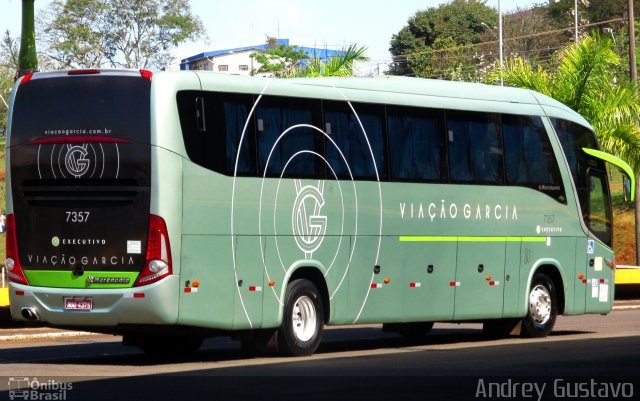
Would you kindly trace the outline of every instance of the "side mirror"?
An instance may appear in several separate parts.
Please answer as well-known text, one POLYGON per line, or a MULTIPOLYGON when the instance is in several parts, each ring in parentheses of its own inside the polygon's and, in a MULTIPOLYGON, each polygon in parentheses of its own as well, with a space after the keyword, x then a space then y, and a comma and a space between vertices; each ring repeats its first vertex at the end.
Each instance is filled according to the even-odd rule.
POLYGON ((633 198, 633 197, 631 193, 631 189, 632 185, 631 184, 631 180, 628 176, 624 175, 623 176, 623 187, 624 201, 627 202, 631 202, 633 198))

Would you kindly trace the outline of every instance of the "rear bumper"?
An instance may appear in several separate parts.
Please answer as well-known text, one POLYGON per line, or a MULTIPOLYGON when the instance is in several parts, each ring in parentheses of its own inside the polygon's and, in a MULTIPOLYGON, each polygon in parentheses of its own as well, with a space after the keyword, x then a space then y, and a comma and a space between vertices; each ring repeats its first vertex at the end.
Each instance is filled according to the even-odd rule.
POLYGON ((22 315, 23 308, 32 308, 37 315, 39 321, 55 326, 93 327, 114 326, 125 324, 139 324, 172 325, 176 324, 178 316, 179 289, 179 276, 173 275, 147 286, 122 289, 80 289, 35 287, 11 283, 10 292, 10 306, 12 318, 18 321, 25 321, 22 315), (70 311, 64 309, 64 301, 65 297, 91 298, 93 303, 93 309, 89 311, 70 311))

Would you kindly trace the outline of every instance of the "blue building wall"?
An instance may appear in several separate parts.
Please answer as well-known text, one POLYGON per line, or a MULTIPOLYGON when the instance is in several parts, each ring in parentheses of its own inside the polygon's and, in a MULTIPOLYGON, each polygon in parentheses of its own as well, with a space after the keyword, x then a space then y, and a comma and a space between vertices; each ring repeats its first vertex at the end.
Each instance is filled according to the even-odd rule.
MULTIPOLYGON (((268 46, 265 44, 258 45, 211 51, 200 53, 190 57, 181 60, 180 69, 183 70, 188 70, 192 69, 192 63, 199 60, 211 57, 215 57, 223 55, 252 50, 259 51, 264 51, 268 50, 268 46)), ((308 47, 296 47, 297 50, 302 50, 311 58, 319 58, 324 62, 325 62, 332 57, 342 55, 343 51, 308 47)), ((280 45, 289 46, 289 39, 277 39, 277 44, 280 45)))

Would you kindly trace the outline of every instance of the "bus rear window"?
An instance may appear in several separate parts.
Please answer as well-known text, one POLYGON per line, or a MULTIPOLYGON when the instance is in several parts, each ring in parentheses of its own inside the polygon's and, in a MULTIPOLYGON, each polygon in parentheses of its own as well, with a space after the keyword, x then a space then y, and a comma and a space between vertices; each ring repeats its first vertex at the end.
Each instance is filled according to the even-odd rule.
POLYGON ((10 147, 35 141, 52 140, 63 137, 105 137, 141 143, 150 143, 150 81, 139 76, 87 75, 52 77, 31 80, 19 87, 13 112, 13 122, 10 147))

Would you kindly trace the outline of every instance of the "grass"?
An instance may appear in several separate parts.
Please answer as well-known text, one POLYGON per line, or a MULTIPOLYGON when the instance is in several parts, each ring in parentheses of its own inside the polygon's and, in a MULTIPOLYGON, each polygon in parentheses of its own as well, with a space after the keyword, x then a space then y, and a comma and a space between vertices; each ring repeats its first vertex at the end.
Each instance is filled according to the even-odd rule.
POLYGON ((612 204, 614 227, 614 233, 613 246, 615 254, 615 262, 619 265, 636 265, 635 217, 634 204, 624 201, 622 189, 622 179, 619 174, 614 173, 611 179, 612 204))

